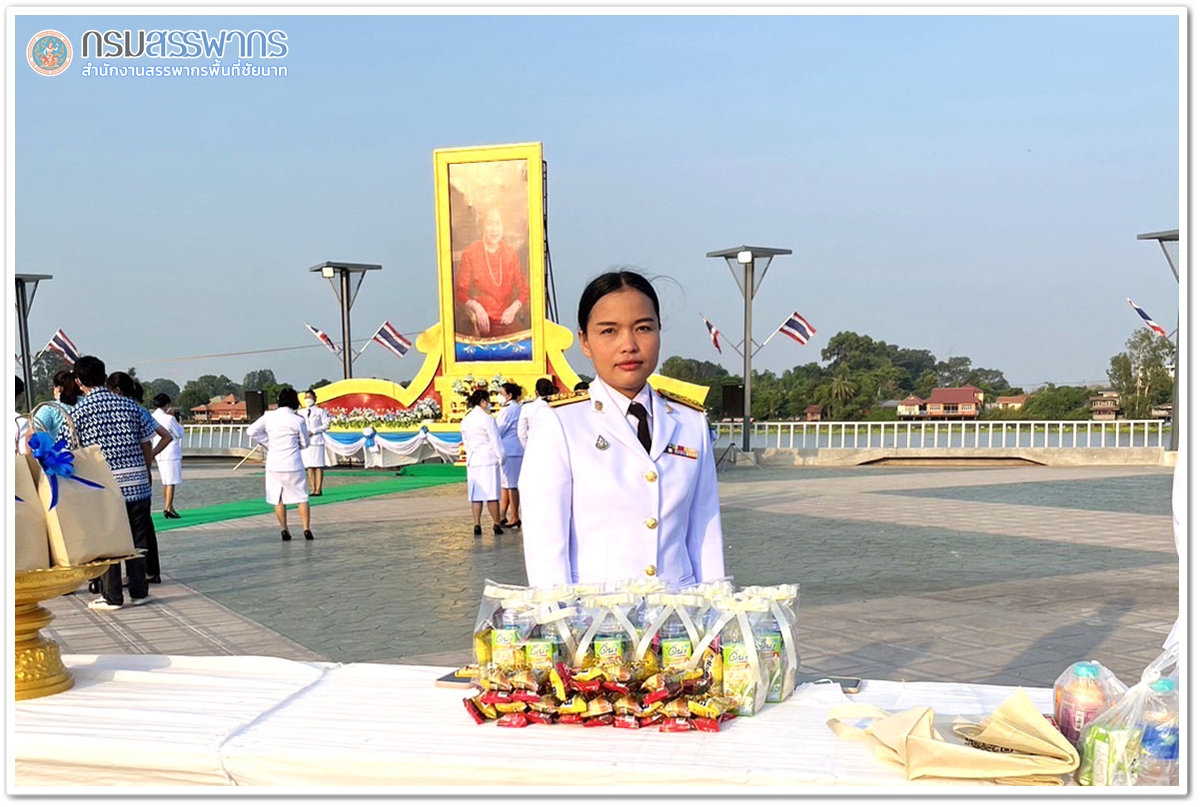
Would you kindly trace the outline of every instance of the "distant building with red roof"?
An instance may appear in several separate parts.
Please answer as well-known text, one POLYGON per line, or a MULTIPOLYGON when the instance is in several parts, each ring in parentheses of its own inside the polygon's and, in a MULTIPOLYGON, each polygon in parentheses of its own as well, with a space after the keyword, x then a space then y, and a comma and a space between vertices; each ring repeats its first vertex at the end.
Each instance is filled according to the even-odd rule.
POLYGON ((945 388, 934 388, 925 404, 925 416, 930 419, 955 419, 978 418, 984 401, 985 393, 979 387, 969 386, 945 388))
POLYGON ((805 411, 805 421, 821 421, 823 414, 823 407, 818 404, 814 404, 807 407, 805 411))
POLYGON ((194 420, 208 422, 246 422, 247 416, 246 401, 239 401, 233 393, 226 396, 214 398, 207 404, 191 408, 191 413, 194 420))

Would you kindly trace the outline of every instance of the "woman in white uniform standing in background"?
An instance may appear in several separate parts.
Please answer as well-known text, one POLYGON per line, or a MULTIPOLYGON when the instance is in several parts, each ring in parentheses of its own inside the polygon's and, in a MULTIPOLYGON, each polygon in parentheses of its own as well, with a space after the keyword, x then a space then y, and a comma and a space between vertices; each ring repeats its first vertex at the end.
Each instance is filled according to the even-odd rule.
POLYGON ((520 386, 510 381, 502 385, 502 393, 504 400, 496 419, 497 427, 505 454, 505 458, 501 464, 501 495, 499 507, 502 527, 513 528, 520 528, 521 524, 518 483, 524 451, 524 445, 520 440, 518 434, 518 425, 523 407, 520 402, 522 391, 520 386))
MULTIPOLYGON (((174 509, 175 489, 181 482, 182 446, 184 431, 177 419, 165 409, 171 404, 171 397, 164 393, 160 393, 152 399, 152 404, 155 408, 151 414, 156 422, 168 432, 173 439, 155 457, 164 495, 164 518, 182 518, 174 509)), ((164 438, 155 436, 155 445, 164 438)))
POLYGON ((247 434, 254 440, 265 445, 267 452, 265 467, 266 502, 273 505, 281 530, 281 539, 286 542, 292 540, 287 524, 286 505, 297 504, 301 517, 303 533, 306 540, 313 540, 314 536, 310 530, 310 513, 306 474, 301 452, 309 443, 305 420, 295 412, 299 407, 299 398, 294 389, 286 388, 278 392, 277 408, 266 413, 247 428, 247 434))
POLYGON ((461 436, 467 459, 467 475, 468 497, 471 504, 474 523, 473 535, 478 536, 482 535, 481 520, 482 510, 485 502, 493 522, 493 533, 497 535, 503 534, 498 504, 501 488, 500 466, 505 456, 495 419, 490 414, 490 399, 487 389, 476 389, 468 399, 469 411, 461 422, 461 436))
POLYGON ((325 433, 330 429, 331 421, 326 411, 318 406, 315 392, 310 388, 305 394, 305 407, 302 411, 309 437, 309 446, 302 451, 309 489, 309 496, 323 496, 323 485, 324 469, 326 464, 325 433))
POLYGON ((605 583, 642 575, 658 576, 675 585, 712 581, 725 575, 723 544, 715 464, 703 405, 655 390, 646 382, 657 366, 660 347, 659 301, 651 283, 637 272, 615 271, 598 276, 583 290, 578 311, 580 345, 585 356, 593 362, 596 376, 588 391, 553 403, 528 438, 520 483, 524 509, 524 555, 529 585, 543 587, 564 583, 605 583))

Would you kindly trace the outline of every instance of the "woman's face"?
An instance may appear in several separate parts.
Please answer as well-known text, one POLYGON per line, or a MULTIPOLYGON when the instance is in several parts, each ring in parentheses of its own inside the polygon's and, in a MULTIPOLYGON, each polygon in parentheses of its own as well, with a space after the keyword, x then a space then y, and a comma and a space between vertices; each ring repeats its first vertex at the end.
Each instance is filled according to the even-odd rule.
POLYGON ((590 312, 586 331, 579 334, 583 354, 592 361, 598 378, 631 399, 639 392, 656 368, 660 349, 660 333, 659 324, 651 299, 636 289, 624 288, 601 298, 590 312))
POLYGON ((311 407, 315 406, 316 402, 316 398, 313 396, 305 396, 305 402, 307 407, 311 407))
POLYGON ((499 244, 503 236, 503 223, 501 215, 498 209, 491 209, 486 213, 484 221, 484 244, 490 250, 494 250, 499 244))

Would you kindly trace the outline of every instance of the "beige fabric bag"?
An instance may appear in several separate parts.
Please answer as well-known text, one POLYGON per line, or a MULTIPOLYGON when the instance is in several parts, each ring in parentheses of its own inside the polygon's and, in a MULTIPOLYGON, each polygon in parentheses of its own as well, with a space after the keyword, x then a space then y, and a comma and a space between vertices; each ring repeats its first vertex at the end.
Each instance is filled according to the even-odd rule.
POLYGON ((49 548, 46 515, 39 498, 30 465, 37 462, 26 455, 14 454, 15 518, 15 548, 14 571, 26 571, 34 569, 44 569, 49 567, 49 548))
MULTIPOLYGON (((74 425, 68 413, 63 409, 64 420, 68 427, 74 472, 71 476, 53 475, 35 461, 31 462, 39 498, 44 509, 49 541, 50 558, 55 566, 79 565, 101 558, 124 557, 135 553, 125 500, 98 446, 79 447, 74 425)), ((31 422, 36 423, 31 413, 31 422)))
POLYGON ((865 739, 870 743, 877 758, 900 764, 910 780, 925 776, 956 778, 993 779, 1000 784, 1041 785, 1063 785, 1062 776, 1074 772, 1080 761, 1076 750, 1037 709, 1024 690, 1020 688, 991 715, 977 724, 959 718, 954 724, 954 732, 963 740, 996 749, 990 750, 946 741, 934 727, 934 711, 927 707, 919 707, 892 714, 868 704, 848 704, 836 706, 828 713, 827 725, 839 736, 865 739), (872 724, 865 729, 855 728, 842 721, 855 721, 872 717, 872 724))

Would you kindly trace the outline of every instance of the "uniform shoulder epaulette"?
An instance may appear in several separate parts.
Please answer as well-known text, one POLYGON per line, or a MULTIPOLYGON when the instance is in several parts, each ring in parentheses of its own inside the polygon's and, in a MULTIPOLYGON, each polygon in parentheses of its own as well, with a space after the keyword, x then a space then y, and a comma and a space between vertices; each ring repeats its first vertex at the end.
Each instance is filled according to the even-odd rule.
POLYGON ((584 390, 580 391, 575 391, 559 393, 546 399, 550 407, 557 407, 573 403, 589 400, 590 396, 588 391, 584 390))
POLYGON ((665 390, 656 390, 663 398, 695 410, 702 412, 706 411, 703 404, 673 392, 665 390))

